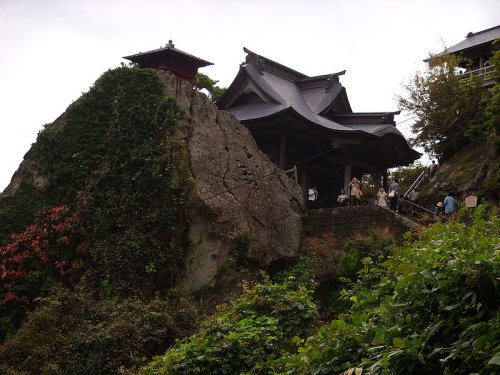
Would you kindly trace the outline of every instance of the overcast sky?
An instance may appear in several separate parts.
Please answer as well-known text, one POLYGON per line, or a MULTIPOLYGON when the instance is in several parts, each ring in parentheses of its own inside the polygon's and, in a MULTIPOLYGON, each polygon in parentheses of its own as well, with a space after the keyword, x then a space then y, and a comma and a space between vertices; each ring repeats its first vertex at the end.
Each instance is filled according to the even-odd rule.
MULTIPOLYGON (((52 122, 108 69, 119 66, 125 56, 158 48, 172 39, 177 48, 215 64, 200 71, 220 81, 220 86, 228 86, 237 73, 239 65, 245 58, 244 47, 310 76, 348 70, 340 79, 346 89, 353 111, 397 111, 396 95, 403 93, 402 84, 424 67, 422 61, 431 52, 435 53, 464 39, 469 30, 475 32, 500 24, 500 0, 419 0, 301 0, 132 0, 0 0, 0 192, 5 188, 44 124, 52 122)), ((400 125, 405 133, 411 120, 400 125)), ((408 117, 403 114, 395 118, 398 123, 408 117)))

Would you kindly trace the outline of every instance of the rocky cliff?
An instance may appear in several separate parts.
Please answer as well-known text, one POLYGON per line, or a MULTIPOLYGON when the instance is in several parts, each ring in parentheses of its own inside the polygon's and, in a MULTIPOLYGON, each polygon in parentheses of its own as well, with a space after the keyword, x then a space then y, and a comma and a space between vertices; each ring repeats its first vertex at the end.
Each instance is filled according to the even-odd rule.
POLYGON ((483 139, 477 140, 464 147, 461 151, 442 164, 436 176, 432 181, 422 184, 421 188, 422 198, 430 208, 438 201, 442 201, 447 192, 451 193, 459 202, 463 202, 465 197, 469 195, 477 195, 480 201, 485 202, 498 206, 500 199, 500 159, 498 151, 494 146, 489 144, 496 137, 493 135, 488 139, 483 139))
POLYGON ((287 177, 271 163, 267 156, 261 153, 249 131, 230 114, 216 109, 213 103, 203 94, 194 91, 188 82, 177 80, 167 72, 159 71, 158 74, 164 84, 166 96, 172 96, 185 113, 182 125, 178 128, 177 137, 187 143, 189 151, 189 166, 195 183, 189 198, 191 252, 187 256, 187 270, 183 285, 189 289, 194 289, 210 282, 235 246, 235 240, 244 238, 249 241, 245 256, 263 265, 284 258, 297 256, 301 232, 301 221, 300 212, 303 205, 301 189, 295 182, 287 177))
MULTIPOLYGON (((185 214, 177 215, 179 227, 188 227, 189 243, 187 253, 182 255, 184 265, 178 264, 182 286, 189 291, 210 283, 229 256, 245 257, 259 265, 267 265, 277 260, 297 255, 301 231, 302 194, 299 186, 274 166, 264 154, 259 151, 249 131, 230 114, 217 110, 215 106, 205 95, 194 90, 188 82, 162 71, 138 72, 130 71, 112 71, 104 75, 88 93, 78 100, 52 124, 48 124, 26 156, 0 200, 0 214, 15 221, 12 214, 26 210, 24 219, 11 231, 18 231, 28 224, 35 211, 59 204, 72 204, 72 199, 84 199, 86 203, 74 204, 80 207, 102 201, 101 206, 109 204, 126 189, 147 189, 136 184, 148 166, 148 160, 162 156, 141 151, 141 158, 130 146, 141 148, 147 141, 151 145, 165 147, 169 158, 174 160, 173 185, 181 184, 180 191, 188 194, 183 204, 185 214), (147 108, 146 89, 156 85, 154 74, 160 80, 164 96, 174 100, 183 113, 177 120, 172 134, 163 140, 161 130, 155 134, 143 134, 149 126, 143 121, 158 122, 157 115, 148 115, 161 107, 147 108), (133 122, 142 129, 128 129, 123 123, 133 122), (127 74, 122 83, 108 77, 127 74), (124 88, 126 80, 130 81, 130 87, 124 88), (113 156, 113 147, 120 156, 113 156), (145 164, 134 159, 146 159, 145 164), (134 85, 134 79, 142 81, 134 85)), ((92 224, 95 228, 113 220, 101 212, 104 217, 101 222, 92 224)), ((153 170, 150 176, 155 183, 165 184, 153 170)), ((133 192, 117 200, 118 203, 135 196, 133 192)), ((139 226, 141 231, 152 226, 150 222, 139 226)), ((99 233, 95 242, 101 242, 106 233, 99 233)), ((162 202, 163 210, 169 210, 169 202, 162 202)), ((150 202, 145 205, 159 207, 158 203, 150 202)), ((111 237, 107 246, 115 247, 111 237)), ((121 212, 115 215, 126 215, 126 209, 121 212)), ((122 267, 117 263, 109 268, 122 267)), ((122 251, 129 251, 124 243, 122 251)), ((129 222, 133 222, 135 217, 128 217, 129 222)), ((174 210, 180 209, 177 203, 174 210)))

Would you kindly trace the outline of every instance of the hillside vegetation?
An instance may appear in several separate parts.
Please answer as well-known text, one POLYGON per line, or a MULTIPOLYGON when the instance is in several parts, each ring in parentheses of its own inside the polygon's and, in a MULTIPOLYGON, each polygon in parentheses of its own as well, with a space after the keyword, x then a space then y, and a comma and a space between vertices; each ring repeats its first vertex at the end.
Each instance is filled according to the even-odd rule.
POLYGON ((189 171, 177 166, 186 150, 170 136, 182 115, 174 101, 164 96, 162 83, 153 71, 130 68, 118 68, 104 74, 87 93, 73 103, 59 120, 44 127, 31 151, 36 157, 31 158, 31 165, 24 169, 21 183, 14 191, 0 196, 0 217, 3 224, 0 230, 0 320, 0 340, 13 334, 28 312, 36 308, 41 298, 55 294, 58 287, 81 291, 93 298, 137 297, 148 300, 158 293, 165 293, 175 281, 182 264, 182 257, 189 245, 186 236, 188 221, 184 203, 190 187, 188 181, 189 171))
MULTIPOLYGON (((398 246, 381 234, 350 239, 343 254, 330 235, 304 240, 301 259, 285 259, 292 253, 262 254, 277 261, 267 274, 255 275, 260 264, 248 256, 252 232, 237 237, 233 248, 222 249, 228 254, 213 283, 191 293, 179 288, 188 253, 196 244, 188 235, 194 220, 187 204, 193 197, 197 182, 187 157, 190 151, 178 132, 190 114, 204 123, 212 115, 222 135, 222 115, 205 108, 205 116, 181 112, 177 102, 165 95, 164 83, 153 70, 121 67, 104 73, 90 90, 72 104, 59 119, 43 128, 9 189, 0 196, 0 374, 337 374, 353 372, 368 374, 497 374, 500 370, 500 289, 500 244, 499 221, 495 209, 481 206, 474 211, 461 211, 454 219, 408 234, 405 244, 398 246), (313 251, 336 255, 325 260, 313 251), (228 301, 228 291, 236 296, 228 301)), ((251 154, 248 148, 232 160, 226 153, 217 154, 226 165, 221 182, 226 182, 230 161, 240 167, 243 159, 259 159, 258 150, 251 154)), ((290 210, 286 182, 277 177, 276 184, 282 193, 268 211, 277 212, 278 203, 290 210)), ((217 215, 196 200, 212 227, 217 215)), ((242 147, 224 138, 220 150, 242 147)), ((271 177, 274 168, 271 163, 258 165, 271 177)), ((274 234, 270 239, 288 248, 287 241, 274 234)), ((275 188, 260 180, 266 194, 275 188)), ((227 222, 238 216, 220 216, 227 222)), ((298 241, 300 226, 293 226, 298 241)), ((242 126, 239 136, 249 136, 242 126)))
POLYGON ((251 288, 246 287, 242 296, 204 323, 198 333, 175 344, 166 354, 139 370, 139 374, 337 374, 357 369, 364 374, 497 374, 500 369, 500 315, 499 310, 500 298, 498 281, 500 276, 499 220, 494 214, 485 218, 484 205, 471 217, 464 211, 457 220, 427 228, 420 233, 418 239, 398 248, 393 248, 390 255, 376 258, 365 257, 356 281, 343 290, 340 300, 349 300, 353 305, 339 312, 336 318, 318 327, 317 301, 311 298, 315 283, 307 282, 307 274, 302 273, 301 277, 291 274, 282 282, 274 283, 267 279, 251 288))

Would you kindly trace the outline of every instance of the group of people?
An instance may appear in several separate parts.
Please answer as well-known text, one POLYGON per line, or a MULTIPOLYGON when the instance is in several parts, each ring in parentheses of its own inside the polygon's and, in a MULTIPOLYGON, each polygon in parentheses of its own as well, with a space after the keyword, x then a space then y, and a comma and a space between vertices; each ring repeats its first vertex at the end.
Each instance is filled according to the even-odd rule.
MULTIPOLYGON (((350 189, 349 197, 342 188, 337 198, 336 203, 337 207, 344 207, 349 205, 353 206, 357 206, 361 204, 362 196, 362 186, 360 180, 354 177, 349 185, 350 189)), ((318 190, 316 186, 312 186, 308 191, 308 207, 313 208, 317 207, 318 203, 318 190)))
MULTIPOLYGON (((408 206, 417 201, 420 194, 416 188, 412 190, 408 196, 401 197, 398 190, 399 186, 398 179, 394 179, 390 184, 387 193, 383 187, 380 187, 377 193, 375 203, 379 206, 390 209, 394 212, 407 213, 410 211, 415 212, 414 210, 409 210, 408 206)), ((363 195, 361 181, 355 176, 349 184, 349 196, 342 188, 337 197, 336 204, 337 207, 353 206, 358 206, 361 204, 363 195)), ((434 220, 442 220, 449 217, 455 210, 455 202, 451 195, 448 193, 442 202, 438 202, 434 209, 434 220)), ((312 186, 308 192, 308 205, 311 209, 317 207, 318 199, 318 191, 316 186, 312 186)))
POLYGON ((350 183, 349 182, 350 192, 349 196, 346 195, 344 189, 342 189, 337 197, 337 207, 344 207, 349 205, 352 206, 359 206, 362 201, 362 188, 361 181, 355 177, 354 177, 350 183))
POLYGON ((456 209, 455 205, 455 201, 453 197, 452 197, 450 193, 447 193, 446 197, 444 198, 443 202, 438 202, 435 207, 433 213, 433 220, 436 221, 441 221, 446 220, 451 217, 451 216, 456 209))
POLYGON ((390 205, 390 209, 395 212, 399 211, 398 210, 398 201, 399 197, 398 188, 398 179, 395 179, 389 186, 387 194, 382 186, 377 193, 376 201, 377 205, 383 207, 387 208, 387 200, 389 200, 390 205))
MULTIPOLYGON (((361 181, 356 177, 354 177, 349 184, 349 194, 348 196, 343 188, 341 190, 337 197, 336 203, 337 207, 354 206, 359 206, 361 203, 363 194, 361 181)), ((389 194, 386 193, 383 188, 380 188, 377 197, 377 204, 383 207, 387 207, 386 201, 388 197, 390 201, 390 206, 393 211, 397 211, 398 194, 397 190, 398 186, 398 180, 396 179, 389 187, 389 194)), ((308 206, 311 208, 317 207, 318 193, 317 187, 313 186, 308 190, 308 206)))

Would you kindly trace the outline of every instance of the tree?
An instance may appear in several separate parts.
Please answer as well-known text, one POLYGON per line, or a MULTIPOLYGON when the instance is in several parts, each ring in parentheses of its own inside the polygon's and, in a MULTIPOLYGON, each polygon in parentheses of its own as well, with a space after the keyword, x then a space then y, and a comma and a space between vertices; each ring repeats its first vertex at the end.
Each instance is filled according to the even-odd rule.
POLYGON ((222 88, 216 85, 218 82, 217 80, 213 80, 205 74, 201 73, 197 73, 196 80, 196 88, 199 90, 206 89, 210 95, 210 99, 215 102, 224 94, 226 88, 222 88))
POLYGON ((441 56, 431 56, 428 62, 428 69, 422 73, 418 72, 408 85, 404 85, 408 95, 398 97, 400 108, 416 115, 417 120, 411 128, 417 136, 411 141, 415 145, 423 147, 425 151, 438 157, 442 162, 458 151, 471 140, 485 133, 485 108, 487 104, 486 98, 490 96, 489 91, 481 87, 481 78, 472 76, 465 78, 457 74, 459 66, 459 59, 451 54, 441 56))

